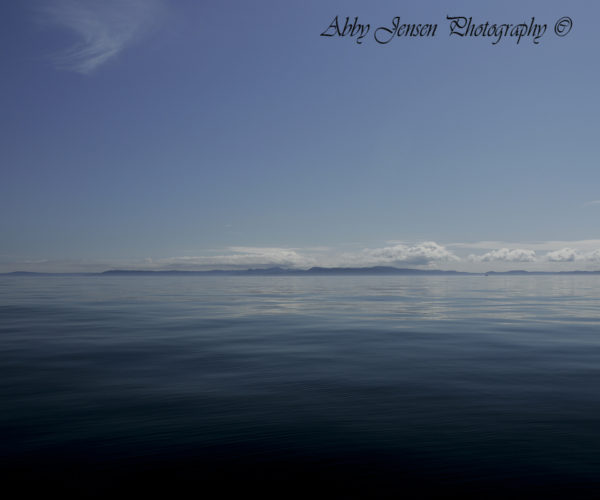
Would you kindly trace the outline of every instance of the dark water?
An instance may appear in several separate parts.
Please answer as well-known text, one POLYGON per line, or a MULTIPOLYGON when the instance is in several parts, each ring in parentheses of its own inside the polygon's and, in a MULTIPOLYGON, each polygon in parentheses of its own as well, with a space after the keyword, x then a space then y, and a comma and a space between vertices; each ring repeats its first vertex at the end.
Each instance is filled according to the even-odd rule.
POLYGON ((21 488, 104 497, 138 493, 182 496, 186 488, 199 493, 217 485, 221 497, 238 490, 285 498, 292 496, 345 498, 353 496, 365 498, 465 494, 477 496, 600 497, 600 281, 595 276, 308 277, 166 277, 18 277, 0 276, 0 455, 4 483, 18 483, 21 488))

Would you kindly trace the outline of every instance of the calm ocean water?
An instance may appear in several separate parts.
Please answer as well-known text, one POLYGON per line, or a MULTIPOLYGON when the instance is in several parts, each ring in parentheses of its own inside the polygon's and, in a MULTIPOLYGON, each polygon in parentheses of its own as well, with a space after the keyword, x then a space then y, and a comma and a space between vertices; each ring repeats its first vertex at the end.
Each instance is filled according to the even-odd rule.
POLYGON ((119 492, 173 492, 218 485, 223 496, 232 489, 259 490, 285 499, 293 493, 320 496, 398 497, 401 493, 466 492, 488 496, 600 496, 600 282, 596 276, 334 276, 330 277, 186 276, 0 276, 0 457, 4 481, 19 483, 22 488, 48 491, 55 488, 81 496, 105 496, 119 492))

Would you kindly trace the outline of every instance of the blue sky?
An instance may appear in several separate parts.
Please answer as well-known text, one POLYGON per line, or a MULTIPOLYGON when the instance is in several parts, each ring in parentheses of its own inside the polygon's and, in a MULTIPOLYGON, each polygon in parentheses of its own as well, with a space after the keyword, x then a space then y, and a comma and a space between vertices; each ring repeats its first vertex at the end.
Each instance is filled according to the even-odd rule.
POLYGON ((1 96, 0 271, 96 271, 110 268, 195 269, 268 266, 371 265, 469 270, 544 269, 600 269, 599 69, 598 59, 600 7, 596 2, 522 1, 318 1, 286 2, 276 1, 34 0, 4 4, 0 30, 2 67, 1 96), (384 46, 368 34, 360 45, 351 37, 320 37, 336 15, 356 17, 374 28, 391 25, 395 16, 408 23, 438 23, 435 38, 396 38, 384 46), (446 15, 472 17, 475 23, 528 23, 532 17, 549 28, 538 43, 506 37, 494 46, 490 38, 450 36, 446 15), (554 23, 565 15, 573 19, 573 28, 565 38, 554 35, 554 23))

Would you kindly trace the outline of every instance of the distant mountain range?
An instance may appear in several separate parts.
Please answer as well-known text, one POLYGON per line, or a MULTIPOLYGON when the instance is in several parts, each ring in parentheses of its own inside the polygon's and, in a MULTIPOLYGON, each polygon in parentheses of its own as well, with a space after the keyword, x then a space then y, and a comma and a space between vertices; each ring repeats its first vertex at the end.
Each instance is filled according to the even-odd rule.
POLYGON ((98 273, 41 273, 20 271, 1 274, 8 275, 36 276, 51 275, 75 275, 79 276, 100 275, 145 276, 166 275, 226 275, 243 276, 247 275, 270 276, 326 275, 550 275, 573 274, 585 274, 600 275, 600 271, 536 271, 514 270, 501 272, 493 271, 482 273, 436 270, 428 270, 405 268, 398 268, 387 266, 375 266, 358 268, 342 267, 327 268, 323 267, 313 267, 307 270, 291 269, 276 267, 258 269, 230 270, 189 271, 181 270, 110 270, 98 273))

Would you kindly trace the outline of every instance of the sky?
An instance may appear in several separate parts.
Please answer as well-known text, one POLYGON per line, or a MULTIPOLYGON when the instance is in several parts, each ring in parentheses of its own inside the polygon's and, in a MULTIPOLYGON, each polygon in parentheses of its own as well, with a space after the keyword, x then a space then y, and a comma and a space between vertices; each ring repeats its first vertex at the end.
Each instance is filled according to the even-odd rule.
POLYGON ((118 268, 145 269, 210 269, 373 265, 470 271, 507 270, 600 270, 600 124, 600 66, 598 62, 600 3, 585 1, 344 1, 110 0, 29 0, 3 4, 0 20, 0 176, 0 271, 87 272, 118 268), (545 35, 501 38, 451 35, 448 17, 472 17, 472 24, 547 24, 545 35), (403 23, 438 24, 435 37, 389 37, 398 15, 403 23), (332 24, 337 15, 342 31, 346 17, 371 26, 364 38, 338 35, 332 24), (555 23, 566 15, 573 23, 566 36, 556 36, 555 23), (376 32, 391 39, 386 44, 376 41, 376 32))

